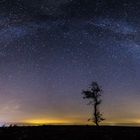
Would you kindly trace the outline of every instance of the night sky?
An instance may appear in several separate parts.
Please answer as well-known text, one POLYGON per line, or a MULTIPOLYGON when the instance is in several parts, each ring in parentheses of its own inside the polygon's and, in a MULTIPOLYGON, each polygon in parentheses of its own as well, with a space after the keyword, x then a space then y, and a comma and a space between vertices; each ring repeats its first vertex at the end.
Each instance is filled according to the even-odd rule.
POLYGON ((140 72, 140 0, 0 0, 0 123, 13 122, 33 123, 70 124, 88 124, 88 119, 92 114, 92 108, 86 105, 87 101, 83 100, 81 95, 82 89, 87 89, 91 81, 97 81, 102 87, 103 91, 101 110, 106 119, 103 123, 108 124, 134 124, 136 125, 140 123, 140 72))

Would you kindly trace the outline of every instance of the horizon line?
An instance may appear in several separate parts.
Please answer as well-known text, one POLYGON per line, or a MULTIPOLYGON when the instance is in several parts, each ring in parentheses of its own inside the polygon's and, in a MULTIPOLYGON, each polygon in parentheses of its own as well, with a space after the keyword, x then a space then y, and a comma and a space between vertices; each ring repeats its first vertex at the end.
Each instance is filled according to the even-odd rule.
MULTIPOLYGON (((60 126, 58 125, 62 126, 65 125, 70 126, 74 126, 72 125, 77 126, 97 126, 93 123, 88 124, 90 123, 36 123, 38 124, 34 123, 20 122, 0 122, 0 127, 5 126, 41 126, 45 125, 60 126)), ((140 127, 140 123, 101 123, 100 126, 135 126, 133 127, 137 126, 140 127)))

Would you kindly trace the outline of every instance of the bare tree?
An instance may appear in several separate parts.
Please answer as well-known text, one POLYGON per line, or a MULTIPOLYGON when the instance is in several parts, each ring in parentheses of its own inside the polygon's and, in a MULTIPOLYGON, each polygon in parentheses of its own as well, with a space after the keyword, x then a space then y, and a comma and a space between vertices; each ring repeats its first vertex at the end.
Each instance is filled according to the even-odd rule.
POLYGON ((99 105, 100 105, 102 101, 100 97, 101 97, 102 93, 102 89, 101 88, 97 83, 98 82, 92 82, 92 83, 88 90, 83 90, 82 93, 84 95, 83 97, 84 99, 88 99, 89 101, 88 105, 92 105, 94 110, 93 111, 93 117, 90 119, 89 118, 89 122, 90 120, 92 121, 97 125, 95 126, 99 126, 99 123, 105 119, 103 118, 101 113, 99 109, 99 105))

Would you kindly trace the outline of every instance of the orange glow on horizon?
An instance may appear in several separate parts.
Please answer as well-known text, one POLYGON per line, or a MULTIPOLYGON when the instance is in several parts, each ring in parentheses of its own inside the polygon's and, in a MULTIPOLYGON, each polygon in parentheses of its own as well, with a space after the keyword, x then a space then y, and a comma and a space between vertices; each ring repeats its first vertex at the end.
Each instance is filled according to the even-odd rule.
POLYGON ((69 124, 70 122, 71 121, 63 120, 57 120, 53 119, 55 120, 51 119, 33 119, 25 121, 26 123, 38 125, 47 124, 69 124))
MULTIPOLYGON (((48 118, 32 118, 34 119, 29 119, 22 121, 22 122, 33 125, 94 125, 94 123, 92 122, 84 121, 80 119, 79 120, 75 119, 61 119, 53 118, 55 119, 50 118, 46 119, 48 118)), ((140 126, 140 119, 136 118, 138 119, 119 119, 109 120, 109 121, 107 120, 101 123, 101 125, 115 125, 113 126, 122 125, 127 126, 129 125, 140 126)))

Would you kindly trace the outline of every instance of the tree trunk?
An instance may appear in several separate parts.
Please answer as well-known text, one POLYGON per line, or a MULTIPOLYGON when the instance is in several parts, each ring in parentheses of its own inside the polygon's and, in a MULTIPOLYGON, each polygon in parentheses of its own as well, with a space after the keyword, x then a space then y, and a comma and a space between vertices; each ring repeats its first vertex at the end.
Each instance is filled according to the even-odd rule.
POLYGON ((94 106, 94 119, 96 126, 99 126, 97 113, 98 109, 97 111, 97 103, 95 103, 94 106))

